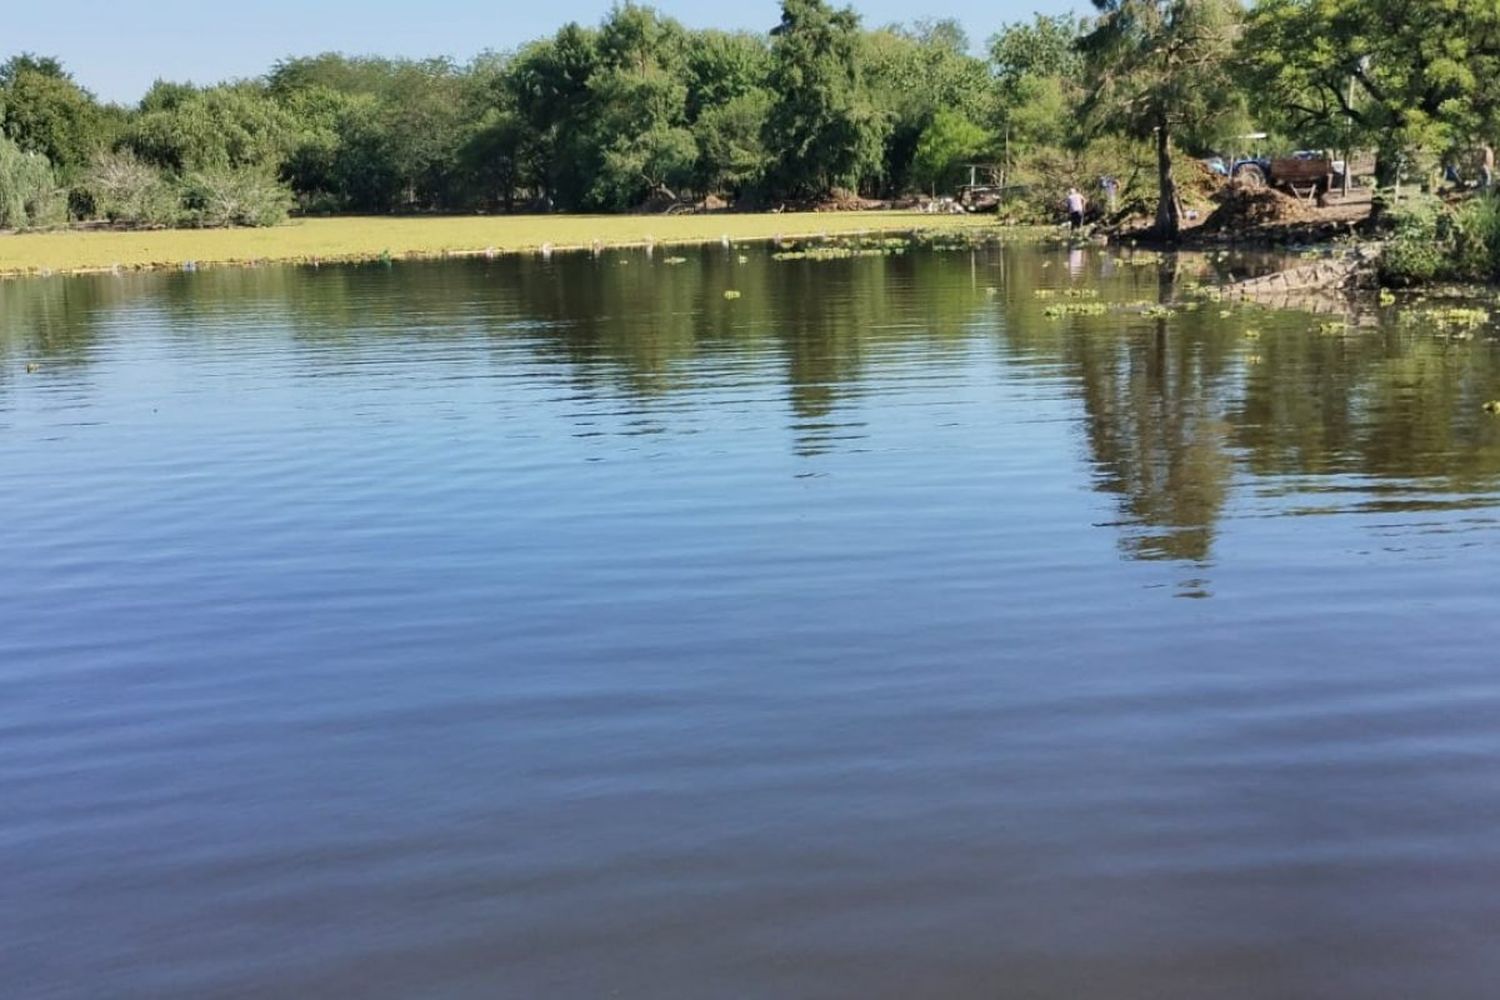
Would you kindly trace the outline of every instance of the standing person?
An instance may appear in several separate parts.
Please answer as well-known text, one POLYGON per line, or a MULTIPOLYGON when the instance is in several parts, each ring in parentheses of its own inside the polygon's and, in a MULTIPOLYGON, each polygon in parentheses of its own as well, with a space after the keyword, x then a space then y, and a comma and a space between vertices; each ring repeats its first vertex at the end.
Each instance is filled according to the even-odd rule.
POLYGON ((1071 231, 1076 233, 1083 228, 1086 207, 1086 201, 1083 195, 1075 188, 1070 188, 1066 200, 1066 206, 1069 217, 1071 231))
POLYGON ((1481 162, 1480 167, 1481 189, 1486 192, 1492 191, 1494 183, 1495 152, 1491 144, 1485 143, 1481 148, 1481 162))

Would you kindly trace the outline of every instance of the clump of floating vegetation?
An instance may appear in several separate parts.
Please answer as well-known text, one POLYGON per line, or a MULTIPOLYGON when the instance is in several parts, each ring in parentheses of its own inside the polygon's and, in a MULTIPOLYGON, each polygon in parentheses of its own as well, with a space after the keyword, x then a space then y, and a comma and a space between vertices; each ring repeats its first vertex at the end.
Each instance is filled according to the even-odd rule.
POLYGON ((1408 325, 1428 325, 1456 339, 1470 339, 1477 330, 1491 323, 1491 315, 1487 310, 1469 307, 1446 307, 1442 308, 1412 310, 1401 314, 1401 323, 1408 325))
POLYGON ((1177 315, 1176 311, 1166 306, 1157 305, 1146 308, 1141 314, 1147 318, 1160 319, 1170 318, 1177 315))
POLYGON ((786 251, 773 254, 772 259, 776 261, 826 261, 868 257, 880 257, 902 252, 880 249, 856 249, 845 247, 818 247, 807 250, 786 251))
POLYGON ((989 225, 982 225, 936 230, 920 230, 911 234, 910 242, 912 246, 941 252, 973 250, 997 245, 1002 242, 1013 243, 1024 242, 1031 243, 1044 242, 1056 237, 1053 227, 1008 227, 989 225))
POLYGON ((1093 316, 1105 314, 1109 311, 1105 304, 1096 302, 1073 302, 1075 303, 1058 304, 1047 307, 1043 312, 1044 317, 1051 319, 1059 319, 1069 316, 1093 316))
POLYGON ((879 257, 903 254, 914 244, 915 237, 879 237, 858 236, 842 239, 824 239, 812 245, 795 245, 772 255, 772 259, 778 261, 825 261, 869 257, 879 257))
POLYGON ((1341 335, 1347 332, 1348 328, 1344 321, 1333 321, 1322 323, 1319 328, 1320 332, 1325 335, 1341 335))
POLYGON ((726 290, 723 294, 723 298, 730 301, 739 300, 742 296, 742 292, 735 290, 726 290))

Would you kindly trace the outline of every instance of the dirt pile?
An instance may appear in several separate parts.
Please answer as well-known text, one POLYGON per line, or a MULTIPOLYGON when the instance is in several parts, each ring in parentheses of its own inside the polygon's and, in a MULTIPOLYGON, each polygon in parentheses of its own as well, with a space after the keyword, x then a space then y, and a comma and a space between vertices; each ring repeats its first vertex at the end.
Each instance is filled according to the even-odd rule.
POLYGON ((827 197, 806 207, 815 212, 842 212, 876 210, 887 207, 884 202, 861 198, 857 193, 843 189, 834 188, 827 197))
POLYGON ((1213 198, 1219 205, 1201 227, 1207 232, 1241 233, 1268 227, 1292 225, 1313 220, 1315 211, 1295 198, 1270 188, 1254 188, 1238 185, 1227 185, 1213 198))
POLYGON ((1226 178, 1212 170, 1207 164, 1195 159, 1173 171, 1178 184, 1180 197, 1184 203, 1195 207, 1208 205, 1218 200, 1228 183, 1226 178))

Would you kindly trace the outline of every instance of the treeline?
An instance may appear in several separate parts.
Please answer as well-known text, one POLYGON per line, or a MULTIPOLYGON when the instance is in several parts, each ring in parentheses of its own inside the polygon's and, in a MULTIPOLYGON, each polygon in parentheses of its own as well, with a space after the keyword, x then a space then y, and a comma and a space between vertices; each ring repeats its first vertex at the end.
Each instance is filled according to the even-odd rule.
POLYGON ((29 209, 0 216, 0 224, 44 221, 66 214, 148 223, 176 221, 184 209, 249 223, 279 188, 290 195, 282 205, 310 212, 505 211, 523 209, 608 212, 634 209, 654 199, 709 195, 754 204, 822 196, 836 189, 878 194, 942 185, 952 160, 985 152, 998 114, 989 67, 953 21, 866 31, 852 12, 832 10, 823 0, 786 0, 782 24, 770 35, 690 30, 644 6, 620 5, 596 28, 573 24, 511 53, 483 55, 469 63, 326 55, 282 60, 262 78, 203 87, 159 81, 133 109, 101 105, 53 59, 19 56, 0 69, 0 107, 11 156, 45 156, 66 198, 28 196, 29 209))
POLYGON ((715 196, 750 207, 812 200, 840 192, 878 197, 951 189, 971 161, 1001 163, 1008 183, 1031 186, 1036 203, 1050 205, 1070 183, 1096 190, 1101 175, 1119 178, 1126 198, 1153 195, 1161 227, 1174 231, 1181 217, 1173 152, 1205 153, 1252 127, 1283 135, 1289 145, 1376 146, 1385 152, 1462 147, 1494 132, 1500 99, 1500 9, 1493 3, 1435 3, 1423 0, 1164 0, 1094 0, 1095 18, 1041 17, 1003 29, 979 56, 952 20, 874 29, 822 0, 784 0, 781 21, 768 35, 692 30, 641 5, 617 5, 597 28, 572 25, 512 52, 487 54, 467 63, 324 55, 283 60, 258 79, 202 86, 159 81, 133 109, 101 104, 54 59, 22 54, 0 68, 0 227, 95 218, 134 224, 266 224, 293 210, 320 212, 622 211, 684 198, 715 196))

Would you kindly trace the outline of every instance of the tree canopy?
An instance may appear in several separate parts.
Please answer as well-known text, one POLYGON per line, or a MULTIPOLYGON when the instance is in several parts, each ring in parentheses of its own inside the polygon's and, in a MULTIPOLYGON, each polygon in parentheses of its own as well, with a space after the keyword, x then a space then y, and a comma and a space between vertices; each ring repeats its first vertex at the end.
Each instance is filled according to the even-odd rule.
POLYGON ((645 5, 620 2, 596 25, 571 24, 509 52, 488 52, 466 63, 325 53, 284 58, 259 77, 199 85, 161 79, 131 108, 102 104, 53 57, 23 52, 0 64, 0 131, 7 143, 8 190, 35 189, 45 176, 74 214, 153 224, 197 218, 188 207, 228 183, 259 206, 293 205, 304 212, 615 211, 715 194, 751 207, 820 200, 840 190, 878 198, 953 192, 967 162, 995 163, 1008 183, 1031 189, 1040 212, 1056 211, 1059 191, 1119 175, 1156 199, 1158 227, 1169 235, 1181 224, 1176 163, 1220 150, 1222 136, 1251 127, 1274 132, 1291 148, 1371 146, 1389 153, 1448 152, 1494 142, 1500 121, 1500 6, 1498 0, 1093 0, 1091 16, 1038 16, 1008 26, 979 46, 953 20, 874 26, 827 0, 782 0, 779 22, 763 34, 691 29, 645 5))

